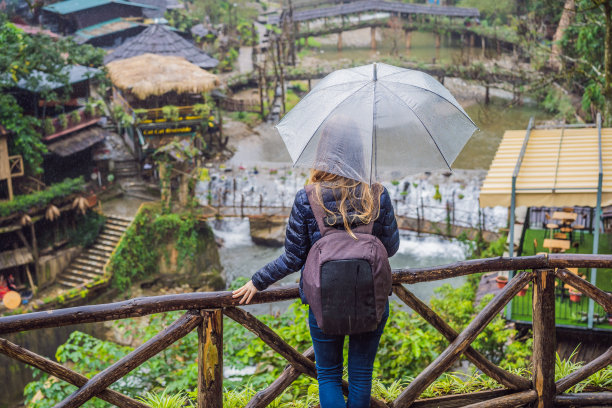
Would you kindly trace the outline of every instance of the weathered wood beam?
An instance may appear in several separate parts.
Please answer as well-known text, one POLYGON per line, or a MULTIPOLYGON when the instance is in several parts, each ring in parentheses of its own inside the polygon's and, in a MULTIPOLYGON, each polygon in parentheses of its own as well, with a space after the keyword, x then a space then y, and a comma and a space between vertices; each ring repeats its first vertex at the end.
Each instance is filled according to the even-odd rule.
POLYGON ((554 270, 545 269, 534 271, 535 275, 532 300, 533 332, 533 352, 532 356, 533 376, 533 389, 537 392, 536 408, 553 408, 556 389, 554 380, 555 374, 556 333, 555 324, 555 301, 554 270))
POLYGON ((612 345, 606 352, 576 371, 564 377, 556 382, 556 392, 560 394, 566 391, 566 390, 600 370, 612 364, 612 345))
POLYGON ((283 340, 279 335, 251 314, 239 308, 225 308, 223 313, 243 326, 252 332, 270 347, 284 358, 295 368, 299 371, 316 379, 316 369, 314 363, 309 359, 300 353, 283 340))
POLYGON ((130 353, 109 367, 92 377, 87 383, 54 407, 55 408, 73 408, 80 407, 96 394, 103 390, 152 357, 189 333, 202 322, 202 318, 197 311, 189 311, 172 324, 130 353))
MULTIPOLYGON (((505 370, 492 363, 481 354, 470 346, 465 350, 464 355, 482 371, 489 376, 508 388, 516 390, 526 390, 531 388, 531 382, 526 378, 516 375, 505 370)), ((394 293, 411 308, 415 311, 451 342, 455 340, 458 335, 458 333, 430 308, 402 285, 394 285, 393 288, 394 293)))
POLYGON ((445 351, 440 354, 431 364, 420 373, 398 397, 394 403, 394 407, 407 407, 434 381, 465 351, 486 326, 521 289, 531 280, 532 274, 529 272, 523 272, 511 280, 504 288, 470 323, 456 338, 445 351))
MULTIPOLYGON (((38 355, 5 339, 0 339, 0 352, 9 357, 36 368, 80 388, 88 382, 88 378, 67 368, 58 363, 38 355)), ((149 406, 113 390, 106 389, 95 395, 95 396, 120 408, 150 408, 149 406)))
POLYGON ((599 392, 595 393, 581 393, 557 395, 555 398, 555 404, 559 406, 595 406, 599 407, 612 406, 612 392, 599 392))
POLYGON ((585 280, 565 269, 557 269, 556 276, 569 285, 574 287, 587 295, 604 308, 607 313, 612 313, 612 294, 604 291, 585 280))
POLYGON ((445 396, 416 400, 409 408, 450 408, 463 407, 466 405, 473 404, 477 402, 486 401, 502 396, 507 395, 513 391, 506 389, 499 389, 495 390, 491 390, 467 393, 468 394, 445 395, 445 396))
POLYGON ((201 310, 202 322, 198 326, 197 330, 198 334, 198 381, 197 408, 222 408, 223 404, 223 316, 221 308, 211 310, 201 310))
POLYGON ((543 269, 554 268, 580 267, 597 268, 612 268, 612 255, 570 254, 547 254, 541 255, 518 257, 504 257, 468 260, 440 266, 422 268, 400 269, 393 270, 393 282, 411 284, 420 282, 444 279, 476 273, 509 270, 543 269))
MULTIPOLYGON (((56 327, 80 323, 87 323, 121 319, 177 310, 206 309, 236 306, 239 301, 231 297, 231 292, 205 292, 167 295, 133 299, 116 303, 86 306, 10 316, 0 317, 0 334, 50 327, 56 327)), ((415 283, 443 279, 475 273, 505 270, 516 270, 576 267, 612 268, 612 255, 558 254, 525 257, 505 258, 494 258, 464 261, 436 267, 394 270, 393 283, 415 283)), ((267 290, 257 293, 251 302, 254 304, 266 303, 298 298, 298 285, 288 285, 283 288, 267 290)))
POLYGON ((537 395, 536 391, 532 390, 528 390, 493 399, 464 406, 463 408, 515 408, 527 404, 531 403, 537 399, 537 395))
MULTIPOLYGON (((262 408, 266 407, 279 396, 284 392, 286 388, 290 386, 301 374, 294 366, 288 365, 280 376, 271 384, 267 388, 256 393, 245 407, 246 408, 262 408)), ((302 355, 310 360, 314 360, 314 351, 313 347, 309 347, 302 355)))
MULTIPOLYGON (((84 306, 0 317, 0 334, 16 332, 43 328, 121 319, 178 310, 201 309, 209 309, 239 305, 239 299, 232 299, 232 292, 225 292, 200 292, 157 296, 137 298, 114 303, 84 306)), ((299 294, 297 284, 280 289, 273 289, 260 292, 252 299, 251 304, 267 303, 297 298, 299 294)))
MULTIPOLYGON (((308 358, 305 355, 301 354, 287 343, 277 334, 271 329, 251 314, 239 308, 226 308, 222 312, 258 336, 261 340, 287 360, 296 370, 313 378, 316 379, 316 368, 314 363, 308 358)), ((386 407, 385 403, 373 397, 370 397, 370 406, 382 408, 386 407)), ((343 380, 342 385, 344 394, 348 395, 348 383, 343 380)))

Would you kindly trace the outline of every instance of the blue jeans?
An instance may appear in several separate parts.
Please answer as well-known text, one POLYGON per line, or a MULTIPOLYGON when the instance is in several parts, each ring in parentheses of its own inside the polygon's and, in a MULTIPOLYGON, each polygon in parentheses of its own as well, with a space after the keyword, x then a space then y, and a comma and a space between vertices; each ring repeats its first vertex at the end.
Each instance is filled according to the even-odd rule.
POLYGON ((375 331, 353 335, 349 336, 348 370, 349 382, 348 400, 345 402, 342 391, 343 357, 344 335, 326 335, 320 329, 313 314, 309 310, 309 321, 310 331, 313 342, 319 387, 319 398, 321 408, 368 408, 371 394, 373 365, 380 339, 389 314, 389 306, 388 302, 382 319, 375 331))

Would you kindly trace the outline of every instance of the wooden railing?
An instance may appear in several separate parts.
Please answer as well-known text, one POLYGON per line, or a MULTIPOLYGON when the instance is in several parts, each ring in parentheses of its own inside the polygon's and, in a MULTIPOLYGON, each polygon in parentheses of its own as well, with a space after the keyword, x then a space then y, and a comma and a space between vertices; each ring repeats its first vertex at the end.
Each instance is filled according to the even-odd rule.
MULTIPOLYGON (((603 306, 607 313, 612 313, 612 296, 565 269, 571 267, 608 268, 612 267, 612 255, 584 255, 552 254, 526 257, 481 259, 460 262, 446 266, 397 270, 393 272, 394 292, 404 302, 447 338, 451 344, 407 386, 391 406, 396 407, 410 407, 426 388, 463 355, 486 374, 506 387, 506 395, 466 405, 460 400, 444 407, 463 406, 473 408, 496 407, 516 407, 525 404, 545 408, 561 405, 609 406, 612 402, 612 392, 569 394, 563 392, 612 363, 612 346, 603 354, 573 373, 555 382, 555 307, 554 280, 558 279, 576 288, 603 306), (470 346, 472 342, 515 295, 530 282, 534 284, 533 297, 533 378, 527 379, 500 368, 470 346), (461 333, 457 333, 439 316, 402 285, 501 270, 522 270, 504 288, 468 325, 461 333)), ((168 295, 140 298, 114 303, 55 310, 0 318, 0 335, 10 333, 82 323, 98 322, 179 310, 187 311, 181 318, 111 366, 89 379, 63 366, 20 347, 4 339, 0 339, 0 352, 79 387, 74 393, 58 404, 56 408, 79 407, 95 396, 120 407, 147 407, 143 403, 106 388, 194 329, 199 333, 197 401, 199 407, 222 407, 223 327, 223 313, 255 334, 289 363, 283 373, 266 389, 258 392, 246 406, 250 408, 267 406, 301 375, 317 378, 312 347, 302 353, 289 345, 277 334, 254 316, 238 307, 237 299, 232 299, 230 291, 168 295)), ((252 303, 266 303, 298 298, 297 284, 286 288, 262 291, 253 298, 252 303)), ((371 397, 371 407, 385 407, 389 405, 371 397)), ((344 382, 344 392, 348 391, 348 384, 344 382)))

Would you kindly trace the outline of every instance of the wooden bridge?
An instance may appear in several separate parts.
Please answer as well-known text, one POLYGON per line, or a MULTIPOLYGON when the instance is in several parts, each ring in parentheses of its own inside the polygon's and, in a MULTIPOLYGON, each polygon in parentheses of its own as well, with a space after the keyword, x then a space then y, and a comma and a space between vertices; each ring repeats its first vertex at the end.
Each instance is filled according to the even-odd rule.
MULTIPOLYGON (((480 235, 485 242, 493 242, 500 238, 501 234, 497 232, 486 230, 481 216, 477 225, 468 225, 457 222, 451 214, 450 209, 447 208, 447 213, 448 222, 444 221, 432 221, 424 218, 424 209, 433 207, 422 206, 417 209, 417 218, 401 215, 396 213, 396 219, 399 230, 413 231, 420 233, 439 235, 456 238, 460 236, 464 236, 472 241, 480 235)), ((199 216, 202 220, 214 218, 257 218, 268 217, 272 219, 282 219, 285 223, 290 214, 291 208, 284 206, 251 206, 243 204, 239 206, 204 206, 199 216)))
MULTIPOLYGON (((612 268, 612 255, 580 255, 552 254, 527 257, 481 259, 466 261, 439 267, 393 270, 394 293, 449 340, 449 346, 403 390, 396 400, 389 404, 372 397, 370 406, 381 408, 390 406, 399 408, 441 406, 441 399, 417 400, 421 393, 463 355, 479 369, 505 387, 501 390, 448 397, 444 397, 444 407, 492 408, 515 407, 526 404, 540 408, 559 406, 611 406, 612 392, 590 393, 563 393, 571 387, 612 363, 612 348, 571 374, 555 381, 555 278, 571 285, 604 307, 607 313, 612 313, 612 296, 567 270, 571 267, 612 268), (500 368, 471 347, 471 343, 520 290, 533 283, 533 377, 525 378, 500 368), (500 270, 521 270, 459 334, 403 285, 500 270)), ((90 379, 70 369, 23 348, 5 339, 0 339, 0 353, 49 373, 80 388, 55 407, 72 408, 81 406, 95 396, 119 407, 146 408, 145 404, 107 388, 113 383, 195 329, 198 333, 198 364, 197 407, 220 408, 223 403, 223 314, 251 331, 289 363, 277 380, 256 394, 246 406, 250 408, 267 406, 301 375, 317 378, 313 350, 298 351, 285 342, 279 335, 254 316, 238 306, 238 299, 233 299, 231 292, 208 292, 179 294, 140 298, 114 303, 79 307, 4 317, 0 317, 0 335, 45 328, 121 319, 180 310, 186 311, 182 317, 126 356, 90 379)), ((251 303, 266 303, 298 298, 298 288, 295 284, 279 289, 266 290, 256 294, 251 303)), ((343 391, 347 392, 348 384, 343 382, 343 391)))
POLYGON ((480 16, 479 10, 475 8, 467 8, 447 6, 429 6, 421 4, 411 4, 398 1, 360 0, 358 1, 350 1, 340 4, 327 7, 319 7, 294 11, 286 8, 280 16, 271 16, 267 19, 269 24, 281 24, 284 16, 291 13, 290 18, 292 22, 302 22, 367 13, 380 12, 390 13, 404 17, 412 15, 421 15, 453 17, 466 18, 470 17, 475 18, 480 16))

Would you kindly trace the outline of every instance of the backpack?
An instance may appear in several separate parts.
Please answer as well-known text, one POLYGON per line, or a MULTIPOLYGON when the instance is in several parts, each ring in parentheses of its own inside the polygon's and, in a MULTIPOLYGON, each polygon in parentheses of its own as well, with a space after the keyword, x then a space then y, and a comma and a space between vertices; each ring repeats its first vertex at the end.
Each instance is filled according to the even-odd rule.
POLYGON ((303 291, 320 329, 327 335, 342 335, 363 333, 375 330, 382 319, 392 284, 391 270, 386 249, 380 240, 372 234, 374 220, 368 224, 356 226, 352 230, 358 239, 354 239, 344 230, 331 227, 325 221, 325 209, 320 205, 313 185, 308 185, 305 189, 322 237, 311 248, 308 254, 302 276, 303 291))

